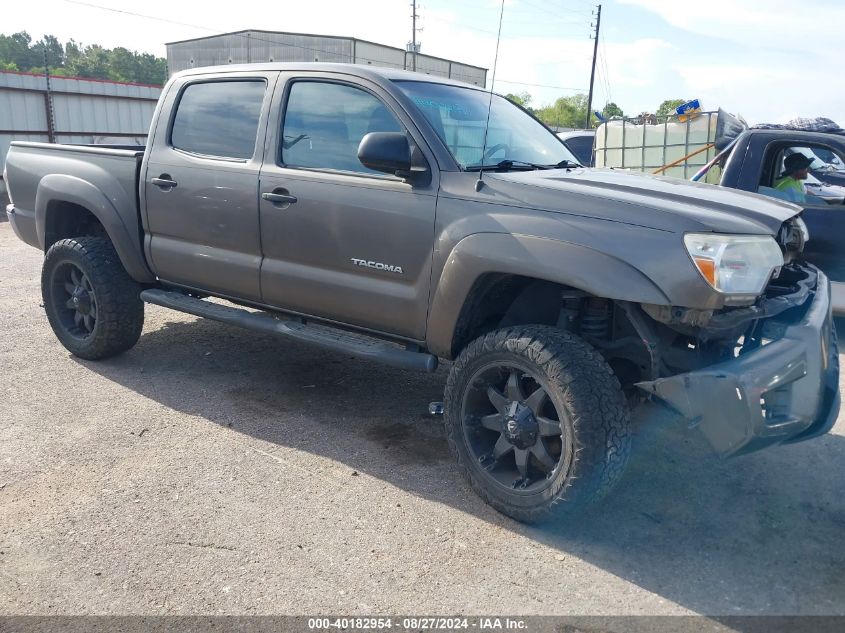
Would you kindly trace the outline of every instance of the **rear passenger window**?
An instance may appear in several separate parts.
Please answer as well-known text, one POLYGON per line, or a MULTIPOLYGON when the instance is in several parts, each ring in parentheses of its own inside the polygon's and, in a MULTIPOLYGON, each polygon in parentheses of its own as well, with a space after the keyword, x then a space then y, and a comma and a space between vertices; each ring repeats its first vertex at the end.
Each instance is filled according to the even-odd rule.
POLYGON ((357 158, 358 146, 363 136, 371 132, 404 132, 403 128, 394 116, 380 100, 364 90, 341 84, 317 82, 295 82, 291 88, 283 124, 282 162, 287 166, 348 171, 367 173, 380 173, 363 166, 357 158))
POLYGON ((171 133, 171 145, 176 148, 196 154, 239 159, 248 159, 253 156, 266 83, 262 80, 232 81, 209 82, 190 84, 183 92, 178 104, 171 133))

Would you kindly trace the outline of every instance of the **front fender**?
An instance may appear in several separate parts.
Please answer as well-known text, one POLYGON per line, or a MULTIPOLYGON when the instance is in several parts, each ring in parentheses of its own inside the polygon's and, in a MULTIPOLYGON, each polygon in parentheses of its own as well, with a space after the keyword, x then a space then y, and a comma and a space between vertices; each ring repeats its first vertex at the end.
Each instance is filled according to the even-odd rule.
POLYGON ((37 237, 40 248, 44 251, 46 244, 46 225, 48 205, 52 202, 67 202, 83 207, 89 211, 100 221, 111 241, 124 267, 132 278, 140 282, 153 282, 155 278, 142 256, 140 237, 127 226, 119 210, 121 208, 135 210, 136 202, 130 199, 122 188, 115 186, 108 197, 101 189, 90 182, 79 177, 63 174, 47 174, 39 181, 35 199, 35 216, 37 237))
POLYGON ((518 234, 492 233, 477 233, 464 238, 453 249, 445 263, 432 299, 427 328, 427 345, 429 350, 440 357, 451 358, 454 332, 465 302, 474 284, 482 275, 493 273, 518 275, 561 284, 584 291, 599 297, 627 301, 668 305, 670 301, 651 279, 625 261, 585 246, 564 241, 518 234))

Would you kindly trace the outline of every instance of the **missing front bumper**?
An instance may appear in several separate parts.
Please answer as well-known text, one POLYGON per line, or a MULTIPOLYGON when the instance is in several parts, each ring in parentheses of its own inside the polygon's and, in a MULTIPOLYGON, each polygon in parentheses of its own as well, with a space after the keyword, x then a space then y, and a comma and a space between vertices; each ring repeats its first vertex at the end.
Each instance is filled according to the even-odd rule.
POLYGON ((827 432, 836 420, 840 406, 838 353, 835 330, 832 322, 830 284, 824 274, 814 270, 819 277, 807 310, 794 323, 784 322, 781 337, 760 348, 724 362, 703 369, 637 384, 641 389, 663 400, 701 430, 715 450, 724 455, 747 453, 775 444, 808 439, 827 432))

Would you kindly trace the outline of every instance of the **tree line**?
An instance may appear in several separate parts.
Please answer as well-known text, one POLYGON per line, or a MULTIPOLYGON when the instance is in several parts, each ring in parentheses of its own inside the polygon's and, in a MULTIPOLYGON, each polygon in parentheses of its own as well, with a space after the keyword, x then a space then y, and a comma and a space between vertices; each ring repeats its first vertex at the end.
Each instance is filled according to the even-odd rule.
MULTIPOLYGON (((543 122, 551 127, 574 128, 584 128, 587 116, 587 95, 581 94, 558 98, 551 104, 535 108, 531 106, 532 96, 527 92, 517 94, 509 93, 504 96, 510 100, 526 109, 543 122)), ((660 116, 664 116, 674 113, 675 109, 688 101, 685 99, 667 99, 662 102, 653 114, 660 116)), ((609 102, 600 111, 603 119, 626 116, 623 111, 615 102, 609 102)), ((600 122, 594 114, 590 118, 592 128, 600 122)), ((642 116, 651 113, 641 113, 637 116, 642 116)))
POLYGON ((41 74, 45 72, 45 63, 51 75, 70 76, 159 85, 163 85, 167 78, 167 64, 165 59, 148 53, 141 53, 121 47, 108 49, 96 44, 84 45, 72 39, 63 45, 55 36, 46 35, 36 42, 25 30, 10 35, 0 34, 0 70, 28 72, 41 74))

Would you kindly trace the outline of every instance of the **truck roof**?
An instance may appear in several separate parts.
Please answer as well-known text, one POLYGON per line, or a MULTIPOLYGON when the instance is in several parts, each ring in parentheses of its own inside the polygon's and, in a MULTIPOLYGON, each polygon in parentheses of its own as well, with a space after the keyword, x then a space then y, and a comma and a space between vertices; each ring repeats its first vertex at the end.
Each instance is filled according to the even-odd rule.
POLYGON ((841 141, 845 139, 845 135, 833 132, 812 131, 783 128, 759 128, 753 127, 746 130, 744 133, 750 133, 757 137, 776 139, 786 136, 792 137, 810 142, 814 141, 819 142, 824 142, 824 140, 834 138, 841 141))
POLYGON ((212 74, 219 75, 230 73, 256 71, 313 72, 330 72, 346 74, 369 79, 381 83, 394 80, 415 81, 451 85, 484 91, 483 87, 459 81, 412 71, 367 65, 342 63, 308 62, 265 62, 267 63, 229 64, 217 66, 207 66, 184 70, 174 74, 173 77, 195 76, 212 74))

